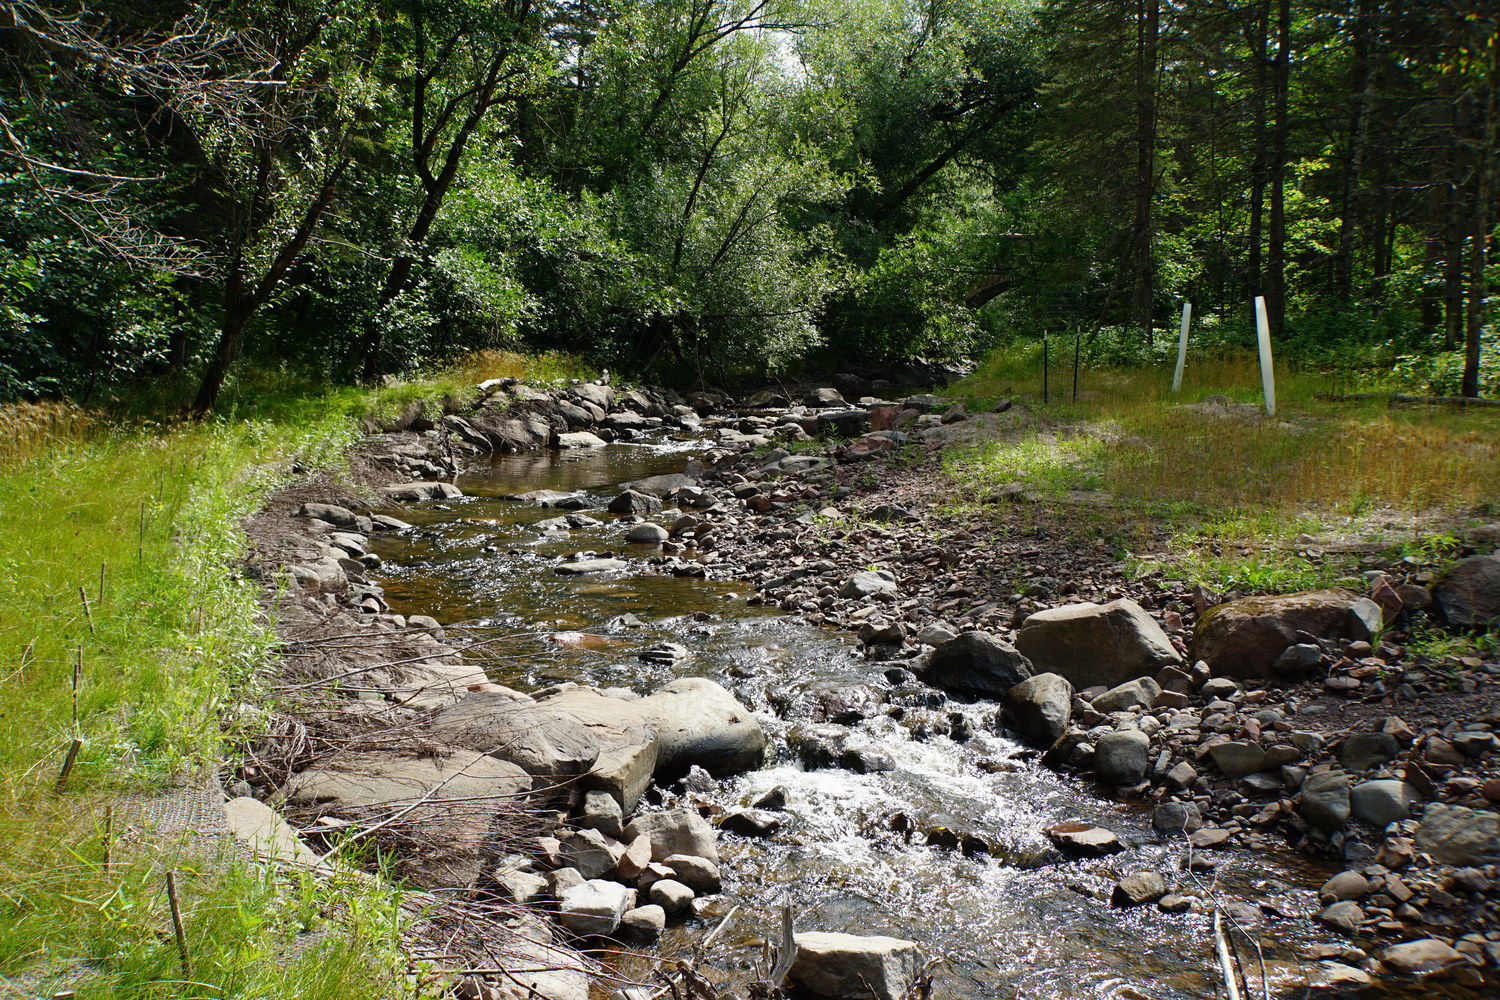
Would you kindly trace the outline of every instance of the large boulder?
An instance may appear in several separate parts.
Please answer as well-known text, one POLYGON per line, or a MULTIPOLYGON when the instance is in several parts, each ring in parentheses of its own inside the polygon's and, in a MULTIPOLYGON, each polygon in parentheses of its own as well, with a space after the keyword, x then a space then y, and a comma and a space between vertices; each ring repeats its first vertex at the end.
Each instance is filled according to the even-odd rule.
POLYGON ((1138 729, 1125 729, 1104 734, 1096 743, 1095 767, 1101 781, 1115 786, 1131 786, 1143 781, 1148 770, 1149 737, 1138 729))
POLYGON ((633 703, 656 732, 659 750, 656 769, 659 774, 676 776, 696 764, 717 777, 759 767, 767 742, 764 732, 753 714, 723 687, 708 679, 685 677, 672 681, 650 696, 633 703))
POLYGON ((472 692, 453 706, 440 711, 430 720, 434 732, 458 745, 518 765, 534 778, 538 788, 581 777, 592 769, 603 750, 589 726, 563 715, 539 710, 534 700, 519 692, 491 688, 472 692))
POLYGON ((644 709, 642 700, 625 700, 606 696, 594 688, 581 686, 566 689, 535 701, 537 710, 583 725, 599 749, 598 757, 589 768, 585 785, 606 790, 616 798, 626 813, 635 808, 657 769, 660 757, 656 722, 644 709))
POLYGON ((1217 676, 1245 679, 1275 677, 1274 663, 1284 650, 1299 642, 1300 632, 1320 639, 1368 640, 1382 625, 1382 612, 1377 604, 1347 589, 1335 588, 1280 596, 1252 597, 1222 604, 1207 610, 1197 621, 1189 651, 1194 659, 1207 661, 1217 676))
POLYGON ((625 913, 635 905, 635 893, 620 884, 600 879, 591 879, 562 892, 558 906, 558 919, 568 929, 583 935, 609 935, 618 928, 625 913))
POLYGON ((806 932, 795 935, 797 954, 789 975, 791 981, 812 995, 843 1000, 902 1000, 914 985, 922 964, 922 957, 915 942, 883 936, 861 936, 841 933, 806 932))
MULTIPOLYGON (((434 756, 403 756, 392 753, 353 753, 339 756, 294 775, 282 789, 293 812, 307 823, 325 817, 371 825, 394 819, 376 835, 376 841, 397 858, 397 873, 418 886, 467 886, 484 872, 492 831, 508 817, 523 810, 518 800, 532 789, 532 778, 517 765, 469 750, 447 747, 434 756)), ((430 753, 434 748, 429 742, 423 748, 430 753)))
POLYGON ((1304 818, 1323 831, 1331 833, 1340 830, 1348 820, 1351 808, 1350 797, 1350 783, 1347 775, 1340 772, 1320 772, 1307 777, 1302 786, 1298 798, 1298 808, 1304 818))
POLYGON ((626 843, 632 843, 638 838, 645 836, 651 845, 651 861, 660 862, 675 855, 684 855, 706 859, 717 864, 719 860, 714 829, 701 815, 691 809, 679 807, 665 811, 639 814, 624 829, 623 838, 626 843))
POLYGON ((1456 866, 1479 866, 1500 864, 1500 813, 1441 803, 1432 803, 1424 810, 1415 845, 1441 863, 1456 866))
POLYGON ((1014 647, 988 632, 965 632, 935 648, 923 678, 929 684, 956 693, 995 698, 1004 697, 1009 690, 1032 675, 1032 663, 1014 647))
POLYGON ((230 832, 258 856, 293 862, 305 865, 314 865, 320 860, 318 855, 309 849, 295 830, 272 808, 256 799, 246 796, 232 799, 223 805, 230 832))
POLYGON ((690 476, 678 473, 653 476, 620 484, 622 489, 659 497, 675 489, 697 485, 697 481, 690 476))
POLYGON ((1432 597, 1449 623, 1460 626, 1485 628, 1500 625, 1500 556, 1482 555, 1463 559, 1456 563, 1432 589, 1432 597))
POLYGON ((1005 712, 1017 732, 1029 743, 1050 747, 1066 731, 1072 708, 1073 687, 1064 677, 1053 673, 1040 673, 1012 686, 1005 694, 1005 712))
POLYGON ((1112 687, 1138 677, 1153 676, 1164 666, 1181 664, 1181 658, 1160 626, 1135 601, 1120 599, 1101 605, 1086 602, 1053 608, 1033 614, 1024 621, 1017 636, 1016 647, 1039 670, 1059 673, 1080 689, 1102 684, 1112 687))

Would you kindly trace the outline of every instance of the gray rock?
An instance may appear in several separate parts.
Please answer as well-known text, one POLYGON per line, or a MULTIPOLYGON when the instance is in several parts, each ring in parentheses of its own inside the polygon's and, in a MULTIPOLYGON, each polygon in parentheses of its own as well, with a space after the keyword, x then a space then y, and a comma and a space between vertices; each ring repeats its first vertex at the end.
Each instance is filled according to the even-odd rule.
POLYGON ((594 688, 575 685, 535 701, 535 709, 544 716, 581 727, 599 749, 598 756, 585 773, 585 786, 604 789, 616 798, 625 813, 633 810, 655 774, 661 767, 661 752, 654 719, 643 707, 643 700, 628 700, 612 697, 594 688))
POLYGON ((593 878, 564 891, 559 898, 558 919, 568 930, 587 935, 607 935, 615 932, 633 901, 634 893, 617 883, 593 878))
POLYGON ((1166 802, 1156 807, 1152 815, 1152 828, 1157 834, 1165 836, 1186 836, 1204 827, 1204 822, 1197 804, 1190 802, 1166 802))
POLYGON ((675 489, 697 486, 697 481, 688 475, 677 473, 647 477, 642 479, 619 484, 622 489, 659 497, 675 489))
POLYGON ((1327 880, 1319 890, 1319 897, 1322 902, 1329 903, 1350 900, 1360 900, 1371 894, 1373 887, 1368 879, 1359 872, 1350 870, 1340 873, 1327 880))
POLYGON ((1144 871, 1130 874, 1121 879, 1114 887, 1111 897, 1111 905, 1117 907, 1136 907, 1157 901, 1166 895, 1167 885, 1162 875, 1156 872, 1144 871))
POLYGON ((923 677, 927 683, 948 691, 987 697, 1001 698, 1013 687, 1032 675, 1031 663, 1012 646, 988 632, 965 632, 935 649, 923 677))
POLYGON ((663 861, 672 855, 686 855, 704 858, 717 864, 718 856, 714 830, 705 819, 694 810, 680 807, 666 811, 638 814, 626 827, 623 833, 626 843, 642 836, 648 837, 651 845, 651 861, 663 861))
POLYGON ((918 631, 915 638, 918 643, 936 647, 956 637, 956 633, 944 626, 938 625, 929 625, 918 631))
POLYGON ((661 509, 663 505, 661 500, 654 496, 634 490, 627 489, 608 504, 607 508, 609 512, 623 515, 640 514, 647 514, 661 509))
POLYGON ((660 937, 666 926, 666 910, 658 904, 648 904, 628 911, 623 915, 620 926, 620 931, 635 940, 648 943, 656 941, 660 937))
POLYGON ((1192 786, 1199 776, 1197 771, 1189 762, 1184 761, 1178 763, 1168 770, 1165 776, 1168 786, 1178 790, 1183 790, 1192 786))
POLYGON ((1399 751, 1399 746, 1392 735, 1382 732, 1361 732, 1352 734, 1346 738, 1341 751, 1340 761, 1343 767, 1351 771, 1362 771, 1384 763, 1394 758, 1399 751))
POLYGON ((607 442, 591 432, 585 431, 578 431, 558 434, 557 445, 560 449, 578 449, 601 448, 606 446, 607 442))
POLYGON ((535 905, 541 902, 549 891, 548 880, 543 876, 528 872, 511 871, 497 876, 496 881, 502 892, 510 901, 525 906, 535 905))
POLYGON ((922 955, 913 941, 881 936, 859 936, 843 933, 805 932, 794 935, 798 953, 789 974, 790 980, 812 995, 839 1000, 902 1000, 914 986, 922 964, 922 955))
POLYGON ((673 872, 676 880, 688 886, 694 893, 699 895, 717 893, 721 887, 721 874, 718 865, 707 858, 683 854, 677 854, 666 857, 662 863, 673 872))
POLYGON ((255 856, 293 862, 304 865, 314 865, 320 857, 305 845, 295 829, 271 807, 252 797, 242 795, 223 804, 229 831, 238 840, 248 846, 255 856))
POLYGON ((607 839, 596 829, 585 829, 572 832, 561 838, 561 855, 567 865, 578 870, 585 879, 597 879, 605 877, 614 871, 619 857, 623 850, 622 846, 607 839))
POLYGON ((686 911, 691 905, 695 895, 691 888, 679 881, 669 878, 655 881, 648 890, 648 897, 652 903, 661 907, 668 916, 686 911))
POLYGON ((898 589, 894 575, 887 570, 860 571, 846 579, 840 586, 838 594, 841 598, 848 599, 865 598, 882 594, 896 594, 898 589))
POLYGON ((1274 676, 1276 659, 1289 647, 1302 641, 1302 634, 1330 640, 1367 640, 1382 625, 1379 606, 1348 589, 1332 589, 1269 597, 1252 597, 1218 605, 1198 617, 1189 651, 1194 659, 1207 661, 1216 675, 1238 678, 1262 678, 1274 676))
POLYGON ((1500 622, 1500 557, 1492 555, 1478 555, 1458 561, 1432 589, 1432 597, 1449 623, 1466 627, 1493 626, 1500 622))
POLYGON ((1235 741, 1210 746, 1210 754, 1216 766, 1227 778, 1240 778, 1261 771, 1267 766, 1267 755, 1265 750, 1256 743, 1235 741))
POLYGON ((1304 676, 1322 664, 1322 651, 1318 645, 1307 643, 1298 643, 1288 647, 1279 654, 1272 663, 1272 670, 1278 675, 1292 677, 1304 676))
POLYGON ((1199 689, 1204 698, 1211 700, 1227 700, 1240 693, 1241 689, 1239 684, 1228 678, 1216 677, 1205 681, 1199 689))
POLYGON ((582 809, 578 821, 580 826, 597 831, 608 837, 619 838, 623 827, 623 810, 620 802, 610 791, 597 789, 586 792, 582 809))
POLYGON ((1137 784, 1145 778, 1148 767, 1149 736, 1139 730, 1129 729, 1105 734, 1096 742, 1095 767, 1101 781, 1118 786, 1129 786, 1137 784))
POLYGON ((1304 818, 1325 832, 1334 832, 1342 829, 1350 815, 1349 779, 1344 773, 1322 772, 1310 775, 1304 781, 1298 797, 1299 810, 1304 818))
POLYGON ((394 484, 378 488, 378 492, 393 500, 409 502, 461 498, 464 494, 453 483, 441 482, 411 482, 413 483, 394 484))
POLYGON ((1091 704, 1096 711, 1106 713, 1150 708, 1161 691, 1160 687, 1154 679, 1149 677, 1139 677, 1118 685, 1093 699, 1091 704))
POLYGON ((1051 746, 1066 730, 1071 713, 1073 686, 1059 674, 1042 673, 1023 680, 1011 687, 1005 694, 1005 709, 1016 730, 1026 741, 1036 745, 1051 746))
POLYGON ((1433 974, 1462 963, 1464 959, 1458 951, 1441 941, 1428 938, 1390 946, 1381 953, 1380 960, 1388 970, 1399 974, 1417 976, 1433 974))
POLYGON ((1441 863, 1456 866, 1482 866, 1500 863, 1500 813, 1441 803, 1434 803, 1426 806, 1416 838, 1416 846, 1441 863))
POLYGON ((1354 934, 1365 915, 1359 904, 1350 900, 1336 902, 1317 913, 1315 918, 1319 923, 1347 934, 1354 934))
POLYGON ((766 736, 755 716, 723 687, 705 678, 684 677, 672 681, 650 696, 635 702, 645 719, 655 730, 659 746, 658 773, 669 775, 684 773, 694 764, 719 777, 759 767, 767 744, 766 736))
POLYGON ((517 692, 483 690, 473 692, 456 704, 437 713, 431 721, 433 731, 467 748, 483 752, 518 765, 537 779, 539 786, 578 777, 589 772, 599 758, 601 748, 594 734, 585 726, 570 718, 539 711, 532 699, 517 692))
POLYGON ((554 572, 560 575, 585 575, 612 571, 626 568, 629 564, 623 560, 612 558, 590 558, 569 561, 558 565, 554 568, 554 572))
POLYGON ((647 522, 631 527, 625 537, 625 541, 630 544, 659 544, 668 540, 669 536, 668 530, 654 523, 647 522))
POLYGON ((1065 856, 1077 858, 1099 858, 1124 851, 1124 846, 1114 832, 1090 824, 1069 822, 1054 825, 1043 831, 1065 856))
POLYGON ((1059 673, 1080 689, 1099 684, 1116 685, 1137 677, 1154 676, 1163 666, 1181 664, 1181 658, 1160 626, 1133 601, 1121 599, 1102 605, 1085 603, 1062 606, 1033 614, 1024 621, 1016 640, 1017 648, 1038 670, 1059 673))
POLYGON ((776 813, 762 809, 750 808, 727 813, 720 822, 721 827, 728 832, 743 836, 763 839, 773 837, 782 827, 782 819, 776 813))
POLYGON ((418 885, 471 885, 484 870, 491 828, 515 809, 514 800, 532 790, 532 779, 517 765, 465 749, 447 748, 437 756, 416 757, 382 753, 348 753, 294 775, 283 788, 288 800, 307 812, 340 819, 366 821, 412 807, 402 819, 424 832, 418 846, 408 839, 394 841, 389 849, 399 857, 397 871, 418 885))
POLYGON ((1415 788, 1395 778, 1361 782, 1352 788, 1350 794, 1351 812, 1355 818, 1381 828, 1391 823, 1406 819, 1421 799, 1415 788))
POLYGON ((353 527, 357 522, 357 517, 353 512, 343 506, 319 503, 303 503, 296 512, 301 516, 318 519, 340 527, 353 527))
POLYGON ((563 867, 547 873, 546 877, 549 889, 553 896, 559 898, 570 889, 582 885, 585 881, 581 873, 570 867, 563 867))

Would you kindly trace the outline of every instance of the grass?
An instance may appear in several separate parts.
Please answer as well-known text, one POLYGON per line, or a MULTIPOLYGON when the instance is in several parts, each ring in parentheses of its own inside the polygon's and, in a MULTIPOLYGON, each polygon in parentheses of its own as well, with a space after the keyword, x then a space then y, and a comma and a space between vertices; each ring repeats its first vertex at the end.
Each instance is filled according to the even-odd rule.
POLYGON ((271 996, 355 997, 393 995, 394 930, 364 911, 390 911, 393 893, 364 887, 352 893, 255 865, 182 862, 184 917, 195 958, 191 980, 182 975, 165 905, 163 867, 180 862, 136 853, 105 869, 105 812, 124 793, 147 793, 176 776, 203 772, 226 752, 224 719, 238 704, 259 701, 273 635, 259 616, 257 585, 237 571, 245 542, 238 526, 287 475, 292 458, 311 465, 335 461, 354 433, 353 423, 327 408, 318 418, 294 423, 240 421, 175 426, 110 427, 97 420, 87 435, 66 423, 50 442, 6 453, 0 475, 0 656, 5 694, 0 719, 0 975, 15 976, 49 963, 77 961, 89 978, 64 984, 84 997, 271 996), (346 929, 302 958, 284 957, 307 925, 336 918, 346 929), (76 738, 82 747, 61 791, 57 787, 66 749, 76 738))
MULTIPOLYGON (((1274 552, 1299 533, 1361 531, 1360 520, 1377 513, 1411 521, 1421 515, 1493 511, 1500 502, 1500 411, 1431 408, 1389 409, 1382 405, 1320 401, 1315 394, 1330 387, 1327 375, 1290 368, 1277 369, 1278 411, 1275 420, 1253 415, 1215 416, 1178 406, 1220 393, 1241 402, 1260 404, 1259 364, 1253 356, 1191 358, 1181 393, 1170 393, 1170 369, 1088 370, 1078 401, 1029 399, 1041 418, 1010 435, 949 454, 945 472, 959 489, 982 495, 1010 483, 1056 498, 1075 490, 1104 491, 1112 502, 1081 517, 1121 521, 1144 517, 1172 537, 1170 563, 1201 581, 1272 590, 1322 585, 1347 575, 1349 567, 1336 559, 1315 564, 1274 552), (1212 552, 1219 543, 1230 543, 1242 552, 1212 552)), ((954 391, 977 409, 1021 389, 1041 388, 1038 360, 1025 352, 994 357, 954 391)))
POLYGON ((364 418, 397 413, 415 401, 473 398, 480 379, 505 376, 549 381, 591 375, 581 363, 565 355, 524 356, 487 351, 422 381, 365 389, 303 384, 272 372, 239 372, 215 422, 164 424, 136 416, 113 419, 61 403, 0 406, 0 804, 0 977, 14 977, 73 962, 86 978, 56 983, 85 997, 306 997, 356 1000, 413 995, 399 947, 398 889, 380 881, 281 871, 241 860, 160 857, 142 849, 106 862, 105 819, 125 795, 153 793, 185 775, 202 774, 228 755, 265 713, 241 709, 264 704, 275 636, 258 609, 259 585, 239 571, 246 543, 239 523, 290 477, 294 462, 311 469, 336 464, 364 418), (165 894, 164 871, 177 867, 193 976, 181 970, 165 894), (76 739, 82 749, 59 789, 67 751, 76 739))

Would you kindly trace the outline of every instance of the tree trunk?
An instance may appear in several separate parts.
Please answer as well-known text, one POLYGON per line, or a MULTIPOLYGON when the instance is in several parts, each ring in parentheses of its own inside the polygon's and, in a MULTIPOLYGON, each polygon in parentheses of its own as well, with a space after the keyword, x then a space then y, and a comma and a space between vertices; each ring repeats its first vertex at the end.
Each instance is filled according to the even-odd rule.
POLYGON ((1271 0, 1265 0, 1257 9, 1251 42, 1254 62, 1254 114, 1252 139, 1253 154, 1251 163, 1247 275, 1246 292, 1252 296, 1264 293, 1265 285, 1263 278, 1264 207, 1266 182, 1267 138, 1268 38, 1271 0))
POLYGON ((204 415, 213 410, 229 369, 241 353, 249 320, 255 309, 254 302, 238 291, 239 283, 232 280, 225 293, 225 313, 220 336, 215 352, 205 372, 192 408, 194 413, 204 415))
POLYGON ((1148 346, 1154 341, 1153 325, 1154 271, 1152 214, 1155 174, 1155 147, 1157 128, 1156 73, 1160 15, 1160 0, 1139 0, 1137 30, 1137 51, 1135 84, 1137 113, 1135 199, 1131 264, 1135 277, 1131 319, 1140 325, 1148 346))
POLYGON ((1475 202, 1470 252, 1469 295, 1461 394, 1466 397, 1478 397, 1480 393, 1481 336, 1487 314, 1486 301, 1486 272, 1491 226, 1490 218, 1492 182, 1495 162, 1495 145, 1497 141, 1495 80, 1491 77, 1485 83, 1483 96, 1478 107, 1480 126, 1474 130, 1478 142, 1475 167, 1475 202))
POLYGON ((1444 323, 1444 340, 1449 349, 1455 348, 1465 340, 1464 308, 1464 251, 1465 237, 1464 214, 1468 204, 1468 176, 1472 168, 1471 156, 1466 155, 1465 147, 1470 134, 1471 112, 1469 95, 1465 93, 1454 94, 1454 127, 1448 136, 1451 145, 1452 173, 1447 219, 1443 281, 1444 323))
POLYGON ((1450 74, 1440 74, 1437 83, 1436 119, 1431 142, 1432 162, 1426 225, 1424 283, 1421 308, 1423 326, 1431 334, 1436 334, 1441 325, 1444 333, 1444 349, 1453 350, 1457 344, 1451 340, 1451 330, 1443 320, 1444 297, 1440 280, 1446 269, 1448 235, 1454 206, 1453 179, 1453 131, 1455 124, 1452 79, 1450 74))
POLYGON ((1375 95, 1376 78, 1370 67, 1373 34, 1368 0, 1355 0, 1353 13, 1354 25, 1353 57, 1350 72, 1350 111, 1347 141, 1344 157, 1339 239, 1334 259, 1333 292, 1338 303, 1346 308, 1352 298, 1356 233, 1362 225, 1362 174, 1369 129, 1370 108, 1375 95))
POLYGON ((1272 71, 1274 118, 1271 140, 1271 195, 1266 290, 1267 311, 1271 329, 1280 333, 1285 330, 1286 287, 1286 237, 1285 194, 1287 167, 1286 149, 1289 130, 1289 90, 1291 31, 1290 0, 1277 0, 1277 49, 1272 71))

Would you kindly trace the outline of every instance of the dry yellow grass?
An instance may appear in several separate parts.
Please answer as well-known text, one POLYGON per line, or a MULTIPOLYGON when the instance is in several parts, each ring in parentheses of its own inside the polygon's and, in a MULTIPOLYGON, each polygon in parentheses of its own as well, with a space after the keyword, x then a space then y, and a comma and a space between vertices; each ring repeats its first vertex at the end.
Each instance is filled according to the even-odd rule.
POLYGON ((0 468, 7 468, 33 459, 57 445, 83 442, 98 424, 96 416, 70 402, 0 403, 0 468))

